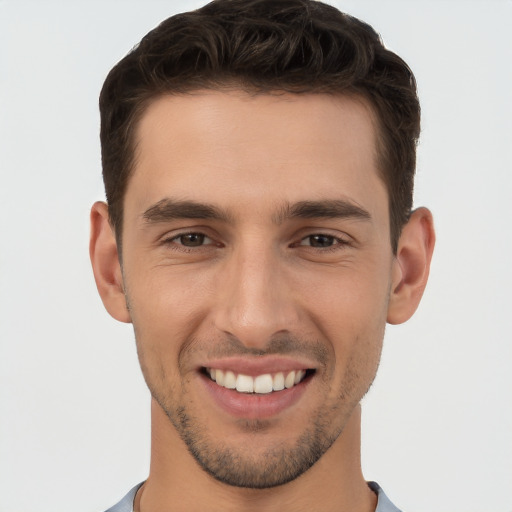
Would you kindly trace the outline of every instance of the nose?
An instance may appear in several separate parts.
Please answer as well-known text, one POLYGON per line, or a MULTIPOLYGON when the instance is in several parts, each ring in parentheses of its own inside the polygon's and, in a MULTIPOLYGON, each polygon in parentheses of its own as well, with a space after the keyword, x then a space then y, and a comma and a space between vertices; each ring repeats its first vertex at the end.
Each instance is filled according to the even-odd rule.
POLYGON ((296 328, 299 318, 298 306, 294 299, 292 275, 283 268, 284 264, 276 249, 251 246, 234 252, 225 264, 219 284, 220 291, 215 312, 215 324, 217 329, 238 339, 247 348, 264 350, 272 338, 277 334, 286 333, 296 328))

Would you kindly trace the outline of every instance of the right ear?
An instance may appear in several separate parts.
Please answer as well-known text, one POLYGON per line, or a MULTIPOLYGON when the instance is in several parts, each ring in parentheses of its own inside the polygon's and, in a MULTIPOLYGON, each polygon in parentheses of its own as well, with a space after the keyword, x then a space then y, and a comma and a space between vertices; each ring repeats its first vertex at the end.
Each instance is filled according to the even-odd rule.
POLYGON ((89 251, 97 288, 105 307, 111 316, 119 321, 129 323, 131 320, 125 297, 123 279, 115 235, 109 221, 108 206, 103 202, 96 202, 91 208, 91 229, 89 251))

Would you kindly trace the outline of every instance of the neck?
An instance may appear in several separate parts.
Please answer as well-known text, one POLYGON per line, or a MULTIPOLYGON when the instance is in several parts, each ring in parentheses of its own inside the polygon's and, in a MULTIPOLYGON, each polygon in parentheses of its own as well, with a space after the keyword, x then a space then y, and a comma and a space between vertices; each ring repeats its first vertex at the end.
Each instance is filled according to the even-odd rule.
POLYGON ((356 407, 343 432, 325 454, 311 468, 298 478, 284 485, 266 489, 249 489, 230 486, 218 481, 206 473, 195 461, 162 409, 153 400, 152 407, 152 433, 150 474, 146 482, 137 495, 135 506, 136 512, 152 512, 166 509, 175 511, 206 510, 228 512, 276 511, 283 512, 295 512, 315 510, 321 502, 323 511, 374 512, 376 505, 376 496, 368 487, 363 477, 360 462, 360 435, 361 413, 360 406, 356 407))

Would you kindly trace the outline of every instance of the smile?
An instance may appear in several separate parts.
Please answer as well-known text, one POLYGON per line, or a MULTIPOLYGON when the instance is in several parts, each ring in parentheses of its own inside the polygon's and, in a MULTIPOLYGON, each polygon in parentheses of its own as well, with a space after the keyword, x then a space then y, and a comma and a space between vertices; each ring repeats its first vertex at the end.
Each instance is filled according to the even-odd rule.
POLYGON ((241 393, 268 394, 274 392, 292 388, 303 381, 312 371, 303 369, 289 371, 285 372, 267 373, 254 376, 250 376, 228 370, 224 370, 212 368, 206 368, 206 374, 210 376, 210 379, 220 386, 229 389, 235 390, 241 393))

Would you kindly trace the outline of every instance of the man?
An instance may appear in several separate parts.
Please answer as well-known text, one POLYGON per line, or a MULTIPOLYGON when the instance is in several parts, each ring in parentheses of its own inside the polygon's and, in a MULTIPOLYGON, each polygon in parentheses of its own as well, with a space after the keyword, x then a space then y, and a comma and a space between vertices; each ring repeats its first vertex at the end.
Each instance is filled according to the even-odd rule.
POLYGON ((218 0, 194 12, 173 16, 151 32, 109 73, 100 97, 103 171, 108 204, 96 203, 92 209, 91 257, 98 289, 108 312, 119 321, 133 323, 142 371, 152 395, 152 441, 150 474, 145 483, 134 488, 112 511, 265 510, 379 512, 397 511, 377 484, 364 481, 360 463, 360 401, 372 383, 379 363, 385 324, 404 322, 415 312, 426 284, 434 242, 432 215, 425 207, 411 211, 416 142, 419 134, 419 108, 413 74, 400 58, 383 47, 373 28, 322 3, 305 0, 218 0))

